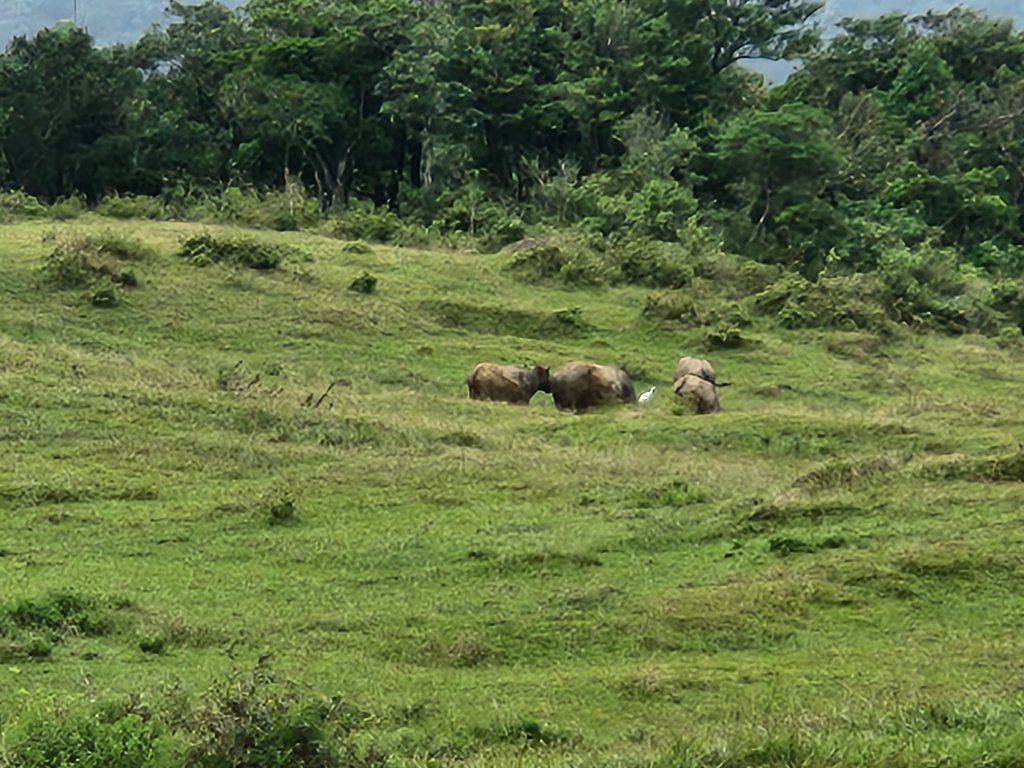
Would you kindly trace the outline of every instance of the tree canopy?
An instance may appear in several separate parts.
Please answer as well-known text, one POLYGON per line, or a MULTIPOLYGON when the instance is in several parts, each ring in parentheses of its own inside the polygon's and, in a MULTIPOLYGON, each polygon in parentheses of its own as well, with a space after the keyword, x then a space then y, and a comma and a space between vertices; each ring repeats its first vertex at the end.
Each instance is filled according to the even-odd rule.
POLYGON ((806 273, 876 270, 887 252, 921 245, 952 249, 958 261, 1001 274, 1019 269, 1024 241, 1024 38, 1012 25, 965 9, 842 20, 838 33, 823 40, 815 0, 362 0, 253 0, 235 9, 210 0, 194 6, 171 0, 167 27, 153 28, 130 44, 98 48, 86 32, 67 23, 12 41, 0 58, 0 184, 49 201, 78 195, 94 202, 111 195, 179 196, 234 188, 304 190, 325 210, 368 204, 432 226, 478 233, 520 222, 675 242, 695 224, 720 237, 726 248, 760 261, 785 264, 806 273), (751 58, 799 59, 800 67, 783 85, 771 87, 742 63, 751 58))

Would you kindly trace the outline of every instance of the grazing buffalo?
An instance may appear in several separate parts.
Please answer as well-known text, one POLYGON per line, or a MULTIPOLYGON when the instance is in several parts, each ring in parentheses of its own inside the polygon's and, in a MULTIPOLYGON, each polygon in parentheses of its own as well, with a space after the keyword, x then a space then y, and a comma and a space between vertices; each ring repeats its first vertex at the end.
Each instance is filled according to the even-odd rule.
POLYGON ((500 401, 517 404, 527 404, 537 391, 551 392, 549 381, 549 369, 541 367, 528 368, 510 365, 486 363, 477 364, 466 380, 470 399, 500 401))
POLYGON ((695 414, 707 414, 714 413, 720 410, 720 405, 716 387, 713 383, 702 377, 695 374, 686 374, 675 382, 674 387, 675 398, 686 404, 695 414))
POLYGON ((680 357, 676 365, 676 371, 671 380, 677 381, 690 374, 697 376, 706 381, 710 381, 713 385, 715 382, 715 370, 708 360, 697 357, 680 357))
POLYGON ((557 407, 562 410, 583 411, 618 401, 630 403, 635 402, 635 390, 629 375, 621 368, 580 361, 574 361, 565 364, 552 373, 550 379, 550 390, 557 407))
POLYGON ((716 375, 714 369, 708 360, 691 357, 682 357, 678 361, 673 378, 673 382, 677 382, 688 375, 695 375, 713 384, 716 384, 716 375))

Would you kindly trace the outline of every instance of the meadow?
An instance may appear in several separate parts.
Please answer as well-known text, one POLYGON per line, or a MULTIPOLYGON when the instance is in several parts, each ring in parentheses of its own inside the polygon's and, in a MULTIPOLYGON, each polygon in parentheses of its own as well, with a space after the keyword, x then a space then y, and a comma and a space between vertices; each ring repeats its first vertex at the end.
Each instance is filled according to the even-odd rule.
MULTIPOLYGON (((739 346, 707 349, 704 329, 645 317, 648 288, 527 283, 508 269, 509 255, 355 244, 311 233, 258 232, 178 222, 112 221, 89 213, 74 222, 28 221, 0 227, 0 766, 59 764, 44 750, 94 721, 145 743, 122 765, 673 766, 1024 766, 1024 597, 1023 347, 981 336, 779 328, 765 317, 744 328, 739 346), (640 390, 658 385, 654 403, 579 415, 558 412, 542 392, 526 408, 468 400, 464 377, 480 360, 555 366, 579 358, 624 365, 640 390), (696 417, 672 403, 670 377, 680 354, 709 356, 723 381, 721 414, 696 417), (54 252, 92 239, 111 273, 132 272, 108 307, 89 288, 55 280, 54 252), (184 238, 245 238, 284 249, 276 269, 255 269, 181 256, 184 238), (271 744, 260 737, 316 705, 315 737, 271 744), (378 279, 371 294, 349 289, 364 272, 378 279), (313 758, 295 747, 329 737, 313 758)), ((80 750, 62 753, 65 765, 92 765, 80 750)))

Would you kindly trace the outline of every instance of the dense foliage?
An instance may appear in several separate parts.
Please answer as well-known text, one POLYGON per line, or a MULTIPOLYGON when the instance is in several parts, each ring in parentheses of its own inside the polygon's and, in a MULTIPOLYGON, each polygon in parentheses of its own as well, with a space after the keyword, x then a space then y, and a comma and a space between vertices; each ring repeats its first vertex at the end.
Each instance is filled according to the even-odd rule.
MULTIPOLYGON (((718 238, 726 250, 815 279, 873 272, 910 295, 928 272, 942 271, 952 301, 973 280, 980 303, 1016 316, 1017 280, 1024 262, 1024 37, 1009 23, 961 9, 915 17, 898 14, 840 22, 840 33, 823 41, 815 22, 822 4, 809 0, 651 0, 628 4, 610 0, 476 0, 472 2, 252 0, 236 10, 212 1, 192 6, 171 0, 169 27, 151 30, 131 45, 97 48, 87 33, 68 24, 14 40, 0 58, 0 184, 47 202, 81 199, 121 215, 179 213, 187 203, 213 195, 226 207, 241 189, 283 196, 288 210, 268 225, 292 229, 326 214, 343 214, 338 234, 386 241, 410 225, 442 233, 462 232, 496 248, 539 228, 572 229, 616 243, 691 243, 697 236, 718 238), (748 59, 797 59, 803 64, 784 85, 769 88, 742 63, 748 59)), ((951 327, 974 326, 961 306, 951 327)), ((909 318, 935 315, 933 301, 909 318)))

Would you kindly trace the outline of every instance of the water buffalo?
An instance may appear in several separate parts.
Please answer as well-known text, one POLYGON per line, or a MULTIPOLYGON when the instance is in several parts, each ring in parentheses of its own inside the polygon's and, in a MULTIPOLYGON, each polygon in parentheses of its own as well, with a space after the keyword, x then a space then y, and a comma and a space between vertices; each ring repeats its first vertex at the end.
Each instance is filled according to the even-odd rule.
POLYGON ((619 401, 630 403, 635 402, 635 389, 629 376, 622 368, 580 361, 574 361, 565 364, 552 373, 550 379, 550 390, 557 407, 562 410, 582 411, 619 401))
POLYGON ((528 368, 510 365, 503 365, 485 362, 477 364, 466 380, 470 399, 500 401, 517 404, 527 404, 537 391, 551 392, 549 381, 549 369, 541 367, 528 368))
POLYGON ((720 404, 716 386, 706 379, 694 374, 686 374, 675 382, 674 387, 675 398, 686 404, 695 414, 707 414, 714 413, 720 410, 720 404))
POLYGON ((716 374, 710 362, 704 359, 686 356, 680 358, 677 364, 673 378, 673 382, 677 382, 688 375, 695 375, 713 384, 716 384, 716 374))

